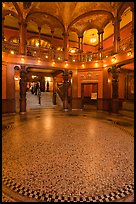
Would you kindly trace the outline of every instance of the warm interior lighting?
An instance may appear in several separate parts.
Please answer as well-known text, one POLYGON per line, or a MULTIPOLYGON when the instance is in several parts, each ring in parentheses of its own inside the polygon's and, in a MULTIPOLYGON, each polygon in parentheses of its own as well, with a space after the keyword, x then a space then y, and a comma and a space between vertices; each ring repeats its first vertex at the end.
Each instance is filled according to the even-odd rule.
POLYGON ((45 81, 51 82, 51 77, 45 77, 45 81))
POLYGON ((112 80, 108 79, 108 83, 112 82, 110 81, 112 80))
POLYGON ((75 50, 74 49, 69 52, 74 53, 75 53, 75 50))
POLYGON ((2 3, 3 8, 5 8, 5 3, 2 3))
POLYGON ((48 58, 47 54, 45 57, 46 58, 48 58))
POLYGON ((60 56, 59 58, 58 56, 58 60, 61 60, 60 56))
POLYGON ((108 56, 105 57, 108 58, 108 56))
POLYGON ((116 57, 114 57, 110 60, 113 62, 117 61, 116 60, 116 57))
POLYGON ((127 56, 132 56, 132 51, 129 51, 127 54, 127 56))
POLYGON ((21 58, 21 62, 24 62, 24 58, 21 58))
POLYGON ((66 62, 65 66, 68 66, 68 63, 66 62))
POLYGON ((38 77, 36 75, 32 75, 32 79, 33 79, 38 77))
POLYGON ((20 79, 18 77, 14 77, 14 80, 18 81, 20 79))
POLYGON ((90 40, 91 45, 92 44, 96 42, 97 40, 95 35, 93 34, 92 33, 90 40))
POLYGON ((42 61, 39 59, 38 62, 39 63, 42 61))
POLYGON ((83 63, 82 65, 83 69, 85 66, 83 63))
POLYGON ((97 67, 98 66, 98 62, 95 62, 95 66, 97 67))
POLYGON ((36 44, 37 48, 39 46, 39 42, 36 42, 35 46, 36 44))
POLYGON ((75 59, 73 59, 73 62, 75 62, 75 59))
POLYGON ((14 51, 12 50, 9 52, 12 54, 14 54, 14 51))
POLYGON ((55 62, 52 62, 52 65, 55 65, 55 62))

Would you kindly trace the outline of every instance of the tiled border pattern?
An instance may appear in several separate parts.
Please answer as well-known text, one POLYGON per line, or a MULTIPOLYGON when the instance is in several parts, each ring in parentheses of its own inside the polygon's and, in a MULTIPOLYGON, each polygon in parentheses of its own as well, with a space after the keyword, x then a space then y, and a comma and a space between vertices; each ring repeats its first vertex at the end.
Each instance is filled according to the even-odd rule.
POLYGON ((130 184, 125 186, 121 189, 111 193, 98 196, 88 197, 84 197, 78 196, 72 197, 64 195, 47 194, 39 191, 34 191, 27 189, 26 189, 21 185, 19 185, 12 180, 4 176, 2 180, 4 185, 5 185, 16 192, 20 194, 28 197, 31 198, 37 199, 38 201, 53 202, 72 202, 70 201, 77 202, 111 202, 119 199, 124 198, 129 195, 133 193, 134 191, 134 184, 130 184))

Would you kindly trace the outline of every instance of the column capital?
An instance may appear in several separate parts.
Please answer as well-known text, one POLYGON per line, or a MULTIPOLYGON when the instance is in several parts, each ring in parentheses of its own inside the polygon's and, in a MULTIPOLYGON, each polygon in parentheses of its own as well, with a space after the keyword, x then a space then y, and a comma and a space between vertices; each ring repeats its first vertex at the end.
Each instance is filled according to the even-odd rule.
POLYGON ((69 33, 67 32, 63 32, 62 34, 65 38, 65 36, 69 36, 69 33))
POLYGON ((101 34, 105 33, 104 32, 104 31, 105 30, 102 29, 98 30, 98 35, 101 34))
POLYGON ((18 23, 20 27, 22 25, 26 27, 27 27, 27 22, 23 21, 19 21, 18 23))
POLYGON ((54 32, 54 29, 51 29, 51 33, 53 36, 54 32))
POLYGON ((41 29, 41 26, 38 26, 38 30, 40 33, 41 29))

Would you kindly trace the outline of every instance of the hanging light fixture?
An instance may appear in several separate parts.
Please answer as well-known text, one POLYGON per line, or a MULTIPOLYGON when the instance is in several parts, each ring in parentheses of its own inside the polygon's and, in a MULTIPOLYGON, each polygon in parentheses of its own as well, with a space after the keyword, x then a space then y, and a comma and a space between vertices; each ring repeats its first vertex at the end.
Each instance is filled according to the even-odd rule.
POLYGON ((95 35, 93 34, 92 33, 90 40, 91 45, 92 44, 96 42, 97 40, 95 35))

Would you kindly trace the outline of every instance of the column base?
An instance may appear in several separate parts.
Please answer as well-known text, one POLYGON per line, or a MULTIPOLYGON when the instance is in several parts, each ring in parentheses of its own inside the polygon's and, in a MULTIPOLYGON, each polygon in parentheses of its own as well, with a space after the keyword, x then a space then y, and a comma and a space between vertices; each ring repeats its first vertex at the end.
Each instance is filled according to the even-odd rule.
POLYGON ((114 113, 118 113, 119 111, 119 100, 117 99, 112 99, 112 112, 114 113))
POLYGON ((68 109, 64 109, 65 112, 70 111, 68 109))
POLYGON ((21 115, 26 114, 26 112, 20 112, 21 115))

